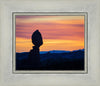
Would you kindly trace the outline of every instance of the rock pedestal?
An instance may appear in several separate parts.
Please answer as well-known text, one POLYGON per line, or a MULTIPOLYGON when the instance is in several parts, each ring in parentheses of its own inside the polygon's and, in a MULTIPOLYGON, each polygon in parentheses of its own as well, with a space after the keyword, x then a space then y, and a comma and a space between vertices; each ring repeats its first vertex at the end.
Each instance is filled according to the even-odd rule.
POLYGON ((29 53, 28 61, 30 65, 31 66, 35 69, 38 69, 40 66, 40 59, 39 48, 43 43, 42 37, 40 32, 37 30, 34 32, 33 31, 32 38, 32 43, 36 46, 33 46, 33 48, 29 53))

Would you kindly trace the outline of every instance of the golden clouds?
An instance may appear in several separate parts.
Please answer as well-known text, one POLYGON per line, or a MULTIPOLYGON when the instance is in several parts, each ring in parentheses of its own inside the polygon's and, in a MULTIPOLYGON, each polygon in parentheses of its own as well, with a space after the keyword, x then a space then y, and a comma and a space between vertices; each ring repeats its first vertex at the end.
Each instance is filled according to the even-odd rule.
MULTIPOLYGON (((45 39, 43 40, 44 44, 40 47, 40 51, 44 51, 55 50, 70 50, 83 49, 84 47, 84 42, 82 41, 71 40, 67 40, 53 39, 45 39)), ((17 36, 16 41, 16 52, 29 52, 30 50, 31 49, 32 49, 33 44, 31 43, 31 39, 19 38, 17 36)))
POLYGON ((31 36, 33 32, 37 29, 40 31, 43 37, 43 39, 44 43, 40 49, 41 51, 58 50, 72 50, 84 48, 84 16, 16 16, 16 52, 26 52, 26 51, 28 52, 32 47, 33 46, 31 42, 31 36))

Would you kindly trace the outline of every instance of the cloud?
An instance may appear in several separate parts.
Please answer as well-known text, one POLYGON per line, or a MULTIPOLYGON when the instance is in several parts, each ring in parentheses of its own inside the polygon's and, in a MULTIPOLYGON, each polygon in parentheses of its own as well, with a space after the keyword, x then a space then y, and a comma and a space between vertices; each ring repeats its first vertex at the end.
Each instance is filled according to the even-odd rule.
POLYGON ((53 48, 58 49, 58 48, 61 49, 71 49, 69 50, 80 48, 84 48, 84 21, 84 17, 82 16, 17 16, 16 19, 16 37, 17 39, 16 43, 18 44, 16 44, 18 48, 17 49, 17 50, 22 48, 19 48, 23 45, 24 45, 22 49, 25 49, 25 51, 30 48, 29 45, 32 46, 31 41, 27 41, 27 42, 24 40, 28 39, 26 40, 31 40, 32 33, 36 30, 38 29, 41 33, 43 38, 44 43, 48 43, 46 44, 44 44, 41 50, 46 50, 55 49, 53 48), (23 40, 23 42, 18 42, 19 39, 18 38, 24 39, 23 40), (28 48, 23 48, 26 47, 25 44, 28 44, 29 42, 28 48), (68 40, 71 40, 69 44, 68 40), (59 46, 61 47, 56 47, 59 46), (60 41, 57 41, 58 40, 60 41), (65 41, 62 41, 63 40, 65 41))
MULTIPOLYGON (((44 44, 40 47, 40 51, 44 51, 55 50, 75 50, 79 49, 84 48, 84 42, 79 40, 75 41, 77 40, 68 40, 54 39, 45 39, 43 40, 44 44)), ((21 38, 17 37, 16 40, 16 52, 29 52, 33 45, 30 39, 21 38)))
POLYGON ((70 23, 74 22, 72 23, 79 23, 81 20, 81 23, 85 23, 82 21, 84 20, 84 16, 16 16, 16 22, 25 23, 41 23, 46 22, 51 23, 49 22, 58 23, 67 23, 68 25, 68 21, 70 23))
POLYGON ((77 36, 82 37, 83 36, 84 38, 84 25, 80 24, 60 24, 46 23, 47 24, 43 23, 42 24, 40 23, 39 22, 38 26, 36 22, 32 27, 31 24, 24 24, 26 25, 23 24, 19 25, 21 24, 17 24, 16 27, 16 36, 18 37, 22 37, 26 38, 27 35, 27 38, 31 38, 32 33, 37 29, 39 29, 42 34, 44 39, 52 39, 50 38, 55 39, 63 38, 64 35, 64 39, 66 35, 66 39, 70 36, 74 37, 77 36))

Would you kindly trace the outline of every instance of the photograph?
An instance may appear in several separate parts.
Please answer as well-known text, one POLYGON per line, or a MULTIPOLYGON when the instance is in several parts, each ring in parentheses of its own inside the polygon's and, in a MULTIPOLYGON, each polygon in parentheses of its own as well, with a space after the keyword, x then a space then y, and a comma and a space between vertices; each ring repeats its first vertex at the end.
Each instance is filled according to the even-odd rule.
POLYGON ((20 71, 22 70, 23 71, 31 70, 36 71, 34 70, 41 71, 64 71, 84 71, 85 69, 85 40, 85 15, 44 15, 31 15, 25 14, 17 15, 16 13, 15 17, 15 21, 12 22, 15 23, 15 53, 16 51, 15 60, 15 70, 20 71))
POLYGON ((100 46, 99 48, 100 42, 100 0, 65 0, 13 0, 15 1, 11 0, 10 1, 6 0, 0 0, 0 86, 100 86, 100 46))

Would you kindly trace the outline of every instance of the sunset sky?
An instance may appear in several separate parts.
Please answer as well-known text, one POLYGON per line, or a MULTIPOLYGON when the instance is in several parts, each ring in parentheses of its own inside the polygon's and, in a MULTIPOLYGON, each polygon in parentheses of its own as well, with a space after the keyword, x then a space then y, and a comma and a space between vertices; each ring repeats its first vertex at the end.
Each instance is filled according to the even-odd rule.
POLYGON ((36 16, 32 15, 34 16, 28 15, 16 15, 16 52, 29 52, 33 45, 31 41, 31 37, 33 32, 38 29, 41 33, 43 38, 43 44, 44 45, 40 46, 40 51, 44 51, 57 50, 66 50, 70 51, 74 50, 83 49, 84 47, 84 16, 36 16))

